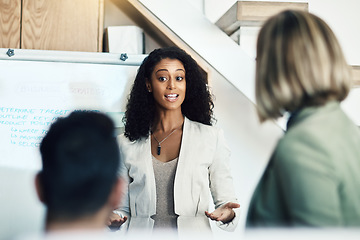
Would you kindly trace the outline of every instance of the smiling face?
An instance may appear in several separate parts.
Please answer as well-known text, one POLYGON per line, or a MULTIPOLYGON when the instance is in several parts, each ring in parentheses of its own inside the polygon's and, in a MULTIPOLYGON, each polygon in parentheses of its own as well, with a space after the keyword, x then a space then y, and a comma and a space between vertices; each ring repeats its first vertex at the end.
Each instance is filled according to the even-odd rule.
POLYGON ((162 60, 155 66, 151 75, 151 79, 147 79, 146 84, 149 91, 153 93, 153 96, 158 110, 181 110, 181 106, 185 98, 186 86, 185 69, 181 61, 175 59, 171 59, 167 58, 162 60))

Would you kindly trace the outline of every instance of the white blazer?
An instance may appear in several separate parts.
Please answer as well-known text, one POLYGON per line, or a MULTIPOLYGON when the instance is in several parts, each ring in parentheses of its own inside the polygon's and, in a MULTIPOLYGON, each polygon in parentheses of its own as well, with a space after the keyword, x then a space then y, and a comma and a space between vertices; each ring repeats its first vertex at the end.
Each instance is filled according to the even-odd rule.
MULTIPOLYGON (((235 196, 232 177, 230 173, 229 163, 230 151, 226 145, 222 131, 215 127, 202 124, 185 118, 184 123, 181 145, 174 183, 174 205, 176 214, 183 217, 197 217, 205 214, 209 206, 211 193, 216 208, 228 202, 238 202, 235 196)), ((143 139, 131 142, 123 134, 118 137, 122 162, 120 169, 120 174, 125 177, 127 183, 123 194, 122 204, 118 210, 129 217, 148 218, 156 214, 156 190, 154 172, 152 162, 150 135, 147 139, 143 139)), ((233 231, 237 224, 239 217, 239 210, 235 209, 236 216, 233 221, 227 224, 218 223, 219 227, 229 231, 233 231)))

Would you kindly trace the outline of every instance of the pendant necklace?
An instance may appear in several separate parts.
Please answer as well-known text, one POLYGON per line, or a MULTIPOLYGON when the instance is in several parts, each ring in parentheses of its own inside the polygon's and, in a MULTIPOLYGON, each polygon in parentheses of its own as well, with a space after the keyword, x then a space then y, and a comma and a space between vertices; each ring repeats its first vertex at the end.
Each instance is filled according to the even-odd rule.
POLYGON ((153 135, 154 139, 158 142, 157 153, 157 155, 160 155, 161 153, 161 143, 162 143, 177 130, 180 128, 177 128, 173 130, 170 134, 166 136, 163 140, 159 141, 158 140, 155 136, 153 133, 153 135))

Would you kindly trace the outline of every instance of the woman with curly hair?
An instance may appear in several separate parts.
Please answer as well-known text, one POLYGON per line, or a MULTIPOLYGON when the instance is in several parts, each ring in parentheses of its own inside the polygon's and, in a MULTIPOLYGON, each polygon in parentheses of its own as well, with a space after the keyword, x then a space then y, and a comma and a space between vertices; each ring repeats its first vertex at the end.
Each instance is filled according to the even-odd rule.
MULTIPOLYGON (((120 225, 130 217, 130 228, 136 218, 148 218, 150 227, 174 229, 181 227, 183 218, 205 216, 218 222, 219 227, 230 231, 235 228, 238 220, 238 213, 234 213, 240 207, 235 196, 228 162, 230 153, 226 146, 222 132, 218 129, 212 126, 213 116, 213 106, 212 97, 208 90, 205 79, 194 59, 184 51, 176 47, 170 47, 153 50, 143 62, 140 67, 130 94, 124 119, 125 127, 125 133, 119 136, 121 155, 124 163, 120 170, 127 179, 127 190, 121 207, 111 217, 110 224, 115 225, 120 225), (208 210, 210 191, 214 202, 216 210, 209 214, 208 210)), ((210 227, 209 220, 206 225, 210 227)))

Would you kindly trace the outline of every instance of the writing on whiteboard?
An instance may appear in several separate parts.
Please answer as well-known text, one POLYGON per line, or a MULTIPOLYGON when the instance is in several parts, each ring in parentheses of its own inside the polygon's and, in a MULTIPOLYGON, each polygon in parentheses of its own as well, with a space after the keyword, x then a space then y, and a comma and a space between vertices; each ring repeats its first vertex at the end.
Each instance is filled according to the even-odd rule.
POLYGON ((66 115, 70 113, 70 110, 64 109, 44 109, 26 108, 22 108, 0 107, 0 126, 8 129, 9 135, 9 143, 12 145, 16 145, 22 147, 39 147, 41 141, 43 137, 46 133, 52 122, 56 120, 58 117, 66 115))

